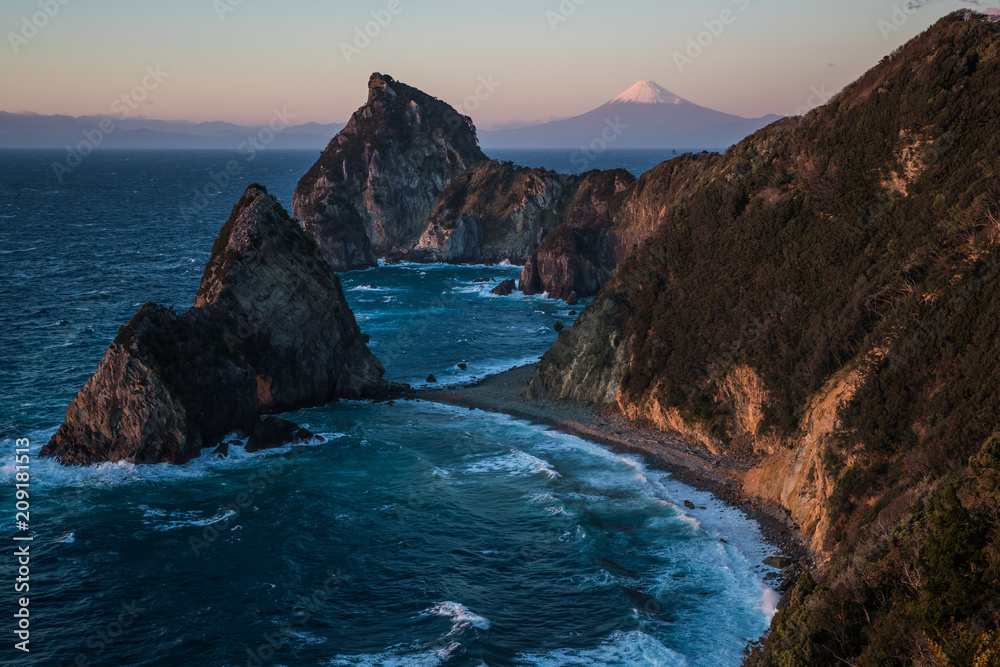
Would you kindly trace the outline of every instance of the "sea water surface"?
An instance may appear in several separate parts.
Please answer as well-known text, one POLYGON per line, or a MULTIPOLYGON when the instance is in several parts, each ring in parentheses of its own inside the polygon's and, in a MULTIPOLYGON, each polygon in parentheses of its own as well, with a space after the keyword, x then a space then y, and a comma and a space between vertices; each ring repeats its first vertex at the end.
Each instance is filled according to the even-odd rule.
MULTIPOLYGON (((31 467, 31 582, 31 654, 15 656, 30 665, 385 666, 464 665, 737 665, 746 642, 762 635, 773 609, 773 595, 762 582, 767 548, 756 525, 711 496, 680 484, 639 457, 619 455, 586 441, 508 417, 419 401, 398 401, 392 405, 342 402, 289 415, 326 441, 221 459, 204 456, 184 466, 111 464, 74 469, 34 458, 31 467)), ((13 507, 14 438, 29 438, 34 455, 59 426, 67 404, 94 370, 117 328, 148 300, 189 308, 213 240, 247 183, 259 181, 288 208, 295 183, 317 156, 307 150, 243 156, 222 152, 110 152, 91 155, 60 183, 50 167, 58 152, 0 152, 0 495, 13 507), (245 170, 232 183, 208 187, 231 158, 245 170)), ((494 297, 481 279, 515 277, 518 268, 400 265, 344 275, 345 294, 391 379, 420 384, 432 372, 441 383, 461 383, 538 358, 555 340, 554 323, 571 324, 578 310, 542 297, 494 297)), ((2 660, 13 659, 13 623, 0 622, 2 660)), ((13 559, 0 556, 0 577, 13 581, 13 559)), ((6 583, 1 608, 13 611, 16 596, 6 583)), ((0 539, 14 545, 13 510, 0 539)))

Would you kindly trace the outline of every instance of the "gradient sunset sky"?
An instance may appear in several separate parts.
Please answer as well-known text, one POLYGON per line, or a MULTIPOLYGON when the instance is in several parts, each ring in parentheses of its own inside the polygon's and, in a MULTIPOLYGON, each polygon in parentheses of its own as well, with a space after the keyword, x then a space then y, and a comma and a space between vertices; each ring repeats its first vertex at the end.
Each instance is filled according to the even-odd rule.
POLYGON ((384 72, 440 98, 470 114, 482 130, 502 123, 572 116, 595 108, 639 80, 648 79, 693 102, 743 116, 796 113, 818 92, 836 92, 946 13, 961 8, 987 9, 1000 6, 1000 0, 835 0, 503 0, 396 0, 390 13, 391 0, 166 0, 5 0, 0 6, 4 42, 0 47, 0 111, 74 115, 112 115, 113 101, 142 83, 148 65, 168 73, 134 114, 168 120, 223 120, 250 125, 269 121, 276 106, 296 115, 295 122, 343 122, 366 99, 366 83, 372 71, 384 72), (343 44, 354 46, 356 30, 373 20, 372 11, 391 18, 367 46, 345 57, 343 44), (41 12, 40 4, 60 7, 35 34, 24 25, 41 12), (680 68, 675 61, 702 32, 703 53, 680 68), (467 101, 480 85, 481 77, 501 84, 474 103, 467 101))

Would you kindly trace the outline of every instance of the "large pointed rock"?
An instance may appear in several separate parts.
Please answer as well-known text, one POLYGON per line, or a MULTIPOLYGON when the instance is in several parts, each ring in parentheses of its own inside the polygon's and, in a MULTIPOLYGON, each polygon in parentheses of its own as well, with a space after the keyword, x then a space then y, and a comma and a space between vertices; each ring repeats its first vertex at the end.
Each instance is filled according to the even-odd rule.
POLYGON ((203 276, 194 307, 182 313, 149 302, 119 332, 96 371, 69 406, 64 423, 41 453, 71 465, 123 460, 139 463, 182 462, 198 456, 202 447, 215 446, 230 431, 248 432, 262 414, 320 405, 337 398, 379 398, 393 389, 382 380, 383 367, 367 348, 356 321, 343 296, 339 280, 318 249, 263 186, 250 185, 217 238, 203 276))
POLYGON ((376 265, 376 256, 384 256, 395 249, 408 247, 420 237, 441 193, 454 178, 473 165, 489 159, 480 151, 472 121, 444 102, 378 72, 370 77, 368 102, 356 112, 298 184, 293 201, 293 213, 305 230, 319 242, 328 261, 339 271, 376 265))

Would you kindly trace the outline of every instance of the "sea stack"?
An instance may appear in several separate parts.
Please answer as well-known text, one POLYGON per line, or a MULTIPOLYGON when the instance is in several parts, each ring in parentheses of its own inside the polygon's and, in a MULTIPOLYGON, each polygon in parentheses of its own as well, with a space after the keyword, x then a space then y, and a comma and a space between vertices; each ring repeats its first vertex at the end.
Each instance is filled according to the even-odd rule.
POLYGON ((261 185, 249 185, 215 242, 193 307, 183 313, 149 302, 121 330, 105 354, 97 370, 68 407, 65 421, 40 454, 71 465, 125 460, 137 463, 184 462, 199 455, 203 448, 217 445, 230 432, 248 433, 261 415, 321 405, 338 398, 381 398, 395 389, 382 379, 384 368, 368 349, 334 271, 315 244, 261 185))
POLYGON ((377 258, 417 240, 422 233, 442 191, 459 175, 472 165, 489 160, 479 147, 473 122, 446 103, 377 72, 370 77, 368 101, 353 116, 300 181, 294 194, 293 213, 308 234, 318 241, 327 260, 339 271, 376 266, 377 258))

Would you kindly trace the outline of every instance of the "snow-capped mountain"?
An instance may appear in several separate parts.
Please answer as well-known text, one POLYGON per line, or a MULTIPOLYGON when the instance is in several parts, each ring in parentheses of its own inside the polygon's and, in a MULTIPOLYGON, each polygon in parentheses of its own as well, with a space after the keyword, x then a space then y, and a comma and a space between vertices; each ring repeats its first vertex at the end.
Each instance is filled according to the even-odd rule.
POLYGON ((495 148, 581 149, 592 150, 643 148, 674 149, 679 151, 698 149, 724 149, 781 117, 776 115, 750 119, 703 107, 678 96, 651 81, 640 81, 596 109, 572 118, 516 129, 480 132, 480 143, 484 149, 495 148))
POLYGON ((611 100, 609 104, 625 104, 629 103, 648 104, 681 104, 686 101, 671 93, 654 82, 650 81, 640 81, 611 100))

